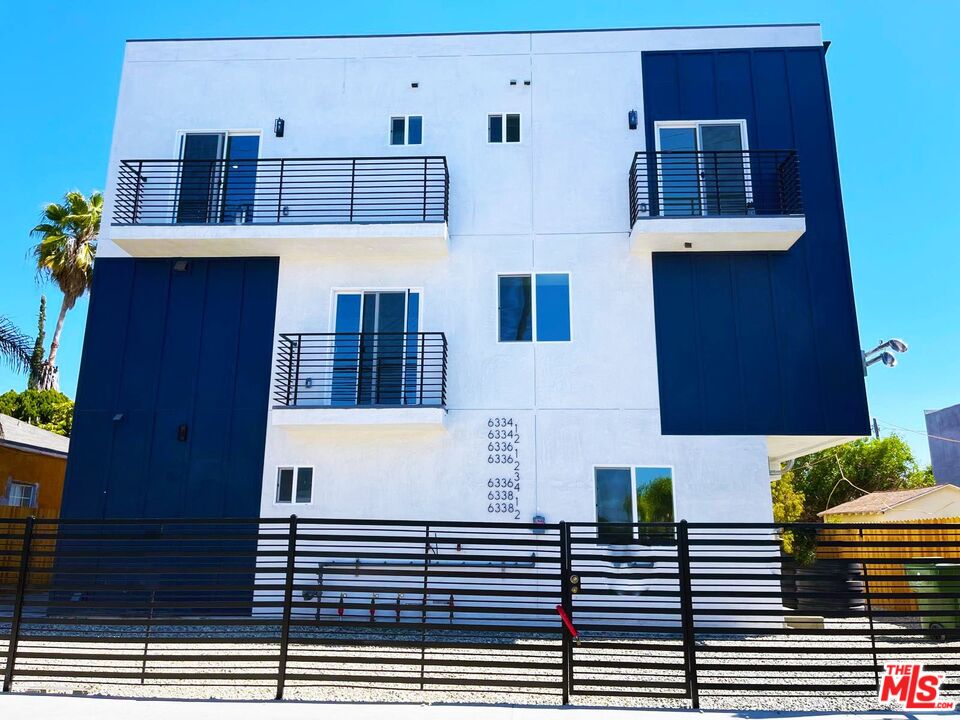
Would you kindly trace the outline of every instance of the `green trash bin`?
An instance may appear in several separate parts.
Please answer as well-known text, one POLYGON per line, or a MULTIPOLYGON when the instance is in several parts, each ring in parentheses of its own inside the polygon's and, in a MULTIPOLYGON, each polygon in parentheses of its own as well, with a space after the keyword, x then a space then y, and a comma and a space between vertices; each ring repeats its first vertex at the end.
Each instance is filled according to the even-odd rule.
POLYGON ((908 582, 912 590, 917 593, 917 605, 922 615, 920 619, 922 628, 942 637, 946 635, 946 631, 954 631, 960 629, 960 576, 960 564, 934 561, 940 558, 931 558, 931 562, 905 565, 905 571, 909 578, 908 582), (925 597, 934 592, 951 597, 925 597))

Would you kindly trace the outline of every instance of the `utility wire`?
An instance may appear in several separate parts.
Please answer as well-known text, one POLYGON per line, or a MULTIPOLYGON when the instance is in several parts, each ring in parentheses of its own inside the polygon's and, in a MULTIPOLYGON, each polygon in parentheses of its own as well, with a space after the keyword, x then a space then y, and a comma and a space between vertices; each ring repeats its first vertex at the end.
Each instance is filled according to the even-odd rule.
POLYGON ((908 428, 897 425, 881 419, 877 418, 877 421, 885 425, 902 431, 909 432, 925 436, 929 438, 952 443, 960 444, 960 439, 930 434, 923 431, 908 428))

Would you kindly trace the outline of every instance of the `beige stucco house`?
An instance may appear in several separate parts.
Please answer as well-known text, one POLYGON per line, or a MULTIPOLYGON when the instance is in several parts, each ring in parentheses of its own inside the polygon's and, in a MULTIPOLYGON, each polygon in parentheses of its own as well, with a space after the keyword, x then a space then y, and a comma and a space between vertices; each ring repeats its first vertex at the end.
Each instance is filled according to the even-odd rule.
POLYGON ((943 484, 934 486, 907 490, 874 492, 828 509, 817 514, 826 522, 853 522, 862 523, 960 518, 960 488, 951 484, 943 484))

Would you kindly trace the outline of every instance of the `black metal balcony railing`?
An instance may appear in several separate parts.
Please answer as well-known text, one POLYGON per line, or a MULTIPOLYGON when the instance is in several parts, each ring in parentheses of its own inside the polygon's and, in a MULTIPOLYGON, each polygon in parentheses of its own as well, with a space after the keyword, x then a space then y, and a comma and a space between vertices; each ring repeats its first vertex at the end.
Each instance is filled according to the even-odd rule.
POLYGON ((756 215, 779 216, 803 214, 798 157, 795 150, 754 150, 750 151, 710 151, 704 152, 682 151, 636 152, 629 174, 631 227, 642 217, 748 216, 756 215))
POLYGON ((287 407, 368 407, 403 406, 444 407, 446 402, 447 341, 443 332, 414 333, 334 333, 280 334, 273 400, 277 405, 287 407))
POLYGON ((300 158, 241 160, 127 160, 120 162, 113 222, 120 225, 197 224, 243 224, 446 223, 448 213, 449 179, 445 156, 431 157, 300 158))

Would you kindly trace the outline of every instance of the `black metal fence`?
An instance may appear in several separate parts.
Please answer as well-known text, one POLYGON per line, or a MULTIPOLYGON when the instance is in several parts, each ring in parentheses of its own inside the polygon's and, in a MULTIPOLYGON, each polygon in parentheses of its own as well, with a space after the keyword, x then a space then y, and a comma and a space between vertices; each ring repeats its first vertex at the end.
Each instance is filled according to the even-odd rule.
POLYGON ((631 227, 642 217, 748 216, 761 215, 782 216, 803 214, 798 154, 793 150, 754 150, 750 151, 678 151, 636 152, 629 174, 631 227))
POLYGON ((274 403, 284 407, 329 407, 406 406, 442 407, 446 405, 447 343, 444 333, 433 332, 397 333, 301 333, 280 335, 277 356, 277 368, 274 387, 274 403))
POLYGON ((922 661, 928 670, 945 674, 944 694, 960 691, 960 574, 960 525, 898 526, 832 526, 680 523, 637 525, 632 538, 611 545, 607 528, 590 523, 537 524, 289 519, 227 520, 5 521, 0 527, 0 655, 5 691, 74 683, 101 686, 147 685, 158 695, 165 686, 200 686, 205 697, 223 686, 255 688, 278 697, 335 688, 410 690, 501 700, 595 703, 598 697, 653 704, 829 709, 840 696, 874 708, 884 664, 922 661), (785 544, 806 560, 799 563, 783 551, 785 544))
POLYGON ((196 224, 245 224, 446 223, 448 212, 449 176, 445 157, 415 157, 301 158, 225 160, 177 160, 157 159, 120 161, 113 221, 117 225, 196 224))

